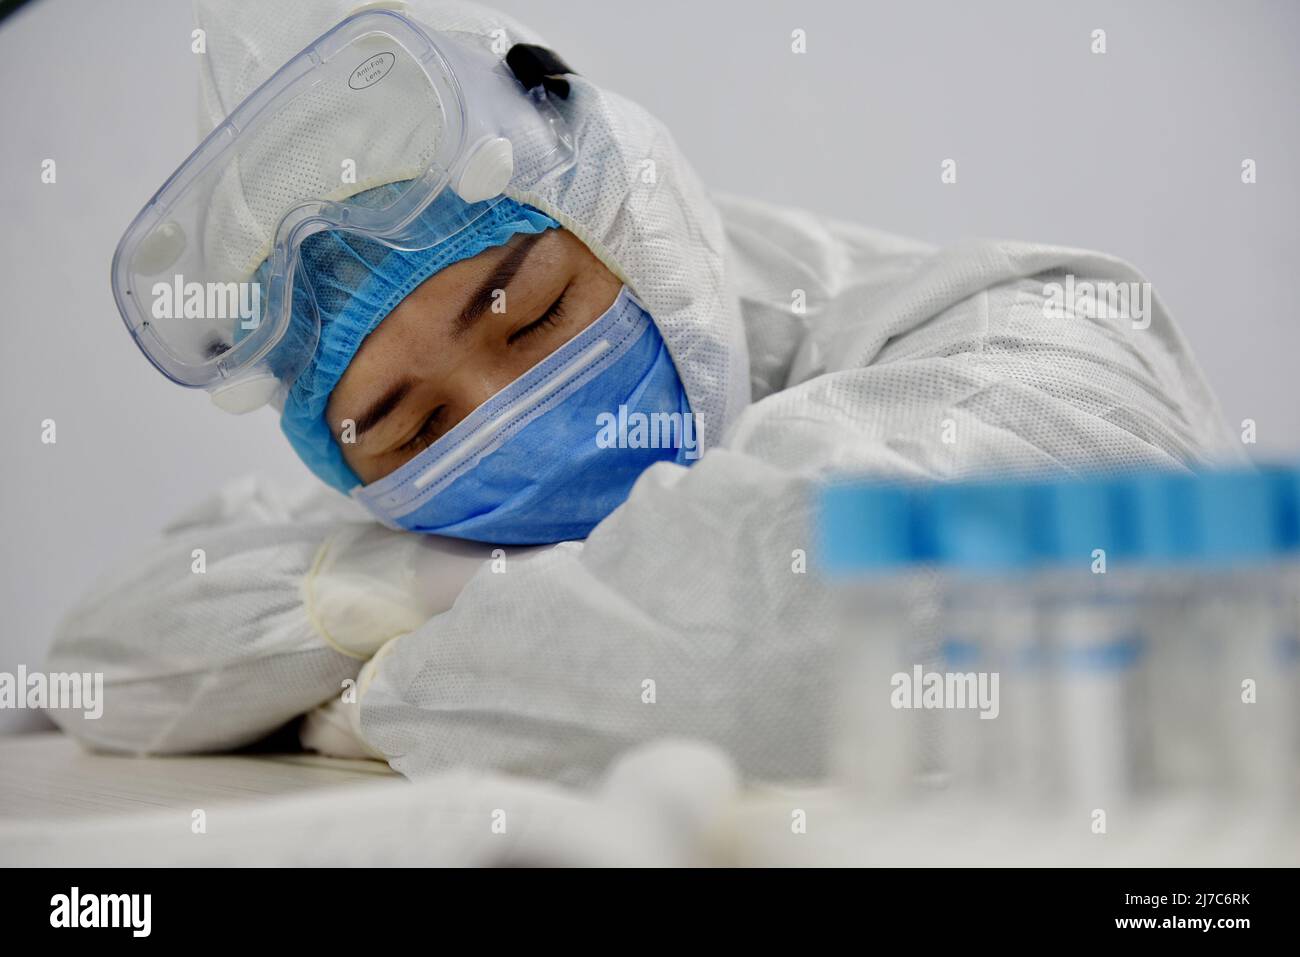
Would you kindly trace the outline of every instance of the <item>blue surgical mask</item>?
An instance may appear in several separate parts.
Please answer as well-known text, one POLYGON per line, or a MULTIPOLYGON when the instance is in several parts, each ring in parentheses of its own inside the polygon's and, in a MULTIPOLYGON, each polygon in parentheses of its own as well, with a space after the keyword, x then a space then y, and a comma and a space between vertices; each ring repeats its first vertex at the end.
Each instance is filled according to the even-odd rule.
POLYGON ((692 415, 681 380, 652 318, 625 286, 612 307, 584 331, 497 394, 395 472, 351 494, 389 527, 499 544, 540 544, 583 538, 626 498, 640 473, 659 460, 688 464, 700 455, 702 424, 692 415))

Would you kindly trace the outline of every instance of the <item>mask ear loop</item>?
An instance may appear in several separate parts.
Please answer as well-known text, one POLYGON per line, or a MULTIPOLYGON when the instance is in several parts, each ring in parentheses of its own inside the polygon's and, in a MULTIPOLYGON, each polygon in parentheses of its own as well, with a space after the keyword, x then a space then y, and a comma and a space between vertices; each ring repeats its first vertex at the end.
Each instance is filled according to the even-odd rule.
POLYGON ((531 91, 540 86, 553 95, 561 99, 567 99, 570 91, 570 85, 564 75, 578 75, 556 53, 539 45, 520 43, 511 47, 506 56, 506 64, 525 90, 531 91))

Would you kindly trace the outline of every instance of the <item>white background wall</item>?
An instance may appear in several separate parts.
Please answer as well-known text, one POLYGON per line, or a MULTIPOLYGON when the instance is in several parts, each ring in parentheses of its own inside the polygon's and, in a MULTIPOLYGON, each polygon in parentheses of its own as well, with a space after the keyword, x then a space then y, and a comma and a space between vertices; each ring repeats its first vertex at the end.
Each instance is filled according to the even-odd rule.
MULTIPOLYGON (((1184 326, 1232 422, 1258 420, 1259 456, 1300 452, 1300 335, 1294 286, 1300 254, 1296 96, 1300 86, 1300 5, 1289 0, 1102 2, 748 2, 573 0, 545 3, 510 0, 496 5, 539 29, 576 70, 643 103, 664 119, 708 184, 938 242, 976 235, 1031 239, 1104 249, 1138 263, 1184 326), (948 156, 958 161, 958 185, 940 185, 938 164, 948 156), (1238 173, 1245 156, 1258 162, 1259 183, 1244 187, 1238 173), (1092 29, 1107 30, 1108 53, 1089 53, 1092 29), (807 54, 789 52, 794 28, 808 32, 807 54)), ((197 140, 196 56, 190 52, 190 5, 179 0, 37 0, 0 26, 0 408, 7 424, 0 484, 0 671, 37 666, 60 612, 106 568, 143 548, 165 519, 230 477, 254 470, 293 480, 306 476, 267 414, 236 421, 213 410, 203 395, 181 392, 146 366, 122 328, 109 294, 109 260, 120 231, 197 140), (41 444, 40 422, 56 419, 58 444, 41 444), (40 183, 40 163, 57 160, 58 184, 40 183)), ((0 730, 21 727, 30 714, 0 711, 0 730)))

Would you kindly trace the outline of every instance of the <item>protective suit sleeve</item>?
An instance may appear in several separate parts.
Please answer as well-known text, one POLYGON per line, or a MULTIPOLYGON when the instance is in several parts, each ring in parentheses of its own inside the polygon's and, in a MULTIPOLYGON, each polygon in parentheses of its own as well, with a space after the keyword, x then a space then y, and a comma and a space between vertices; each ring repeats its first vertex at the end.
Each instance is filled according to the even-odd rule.
POLYGON ((451 610, 391 643, 369 664, 360 691, 361 736, 399 771, 415 778, 464 764, 574 783, 590 784, 625 747, 664 736, 703 738, 721 746, 748 773, 766 777, 813 776, 822 756, 808 744, 818 740, 832 649, 825 589, 815 575, 799 572, 810 547, 806 481, 771 470, 755 459, 724 450, 712 450, 690 469, 660 463, 643 474, 629 500, 581 543, 568 543, 510 563, 501 575, 480 569, 451 610))
POLYGON ((174 521, 144 559, 127 564, 80 601, 60 624, 46 666, 50 672, 102 673, 104 684, 102 716, 88 719, 81 711, 52 711, 54 720, 91 747, 136 753, 172 753, 226 749, 249 743, 342 691, 376 647, 448 606, 478 560, 471 547, 389 531, 357 519, 351 504, 332 493, 289 494, 267 483, 244 479, 233 482, 174 521))
POLYGON ((254 741, 333 694, 358 671, 362 661, 330 646, 317 632, 302 601, 303 582, 323 542, 340 527, 336 517, 307 502, 291 501, 269 485, 243 479, 227 486, 173 523, 142 559, 126 562, 74 606, 58 627, 46 666, 49 671, 103 674, 103 714, 95 720, 78 711, 52 711, 53 720, 93 748, 144 754, 178 753, 232 748, 254 741))

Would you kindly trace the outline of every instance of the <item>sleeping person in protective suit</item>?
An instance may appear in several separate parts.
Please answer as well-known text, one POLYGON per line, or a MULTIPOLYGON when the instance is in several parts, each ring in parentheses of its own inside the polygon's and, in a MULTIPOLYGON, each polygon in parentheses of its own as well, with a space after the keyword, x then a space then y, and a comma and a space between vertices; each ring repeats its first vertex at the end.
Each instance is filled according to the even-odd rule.
POLYGON ((105 674, 104 717, 54 716, 90 746, 142 754, 218 750, 246 745, 301 717, 304 743, 329 753, 374 755, 410 776, 465 765, 586 782, 629 745, 670 734, 718 743, 753 777, 819 776, 833 656, 826 585, 791 568, 801 549, 815 566, 810 490, 834 472, 938 480, 981 474, 1190 467, 1235 456, 1214 398, 1177 328, 1157 299, 1132 323, 1083 309, 1045 315, 1044 289, 1054 283, 1142 283, 1134 269, 1104 254, 989 240, 940 249, 794 210, 707 192, 655 117, 569 68, 532 30, 482 7, 420 0, 346 21, 352 2, 198 0, 198 18, 208 37, 202 96, 211 126, 240 119, 198 150, 124 237, 114 270, 119 306, 150 361, 181 384, 205 388, 230 411, 276 406, 287 440, 320 482, 311 493, 285 494, 252 479, 228 487, 168 526, 161 544, 81 601, 60 627, 47 668, 105 674), (148 303, 159 276, 252 288, 257 308, 175 319, 148 303), (206 574, 191 574, 193 549, 207 553, 206 574))

